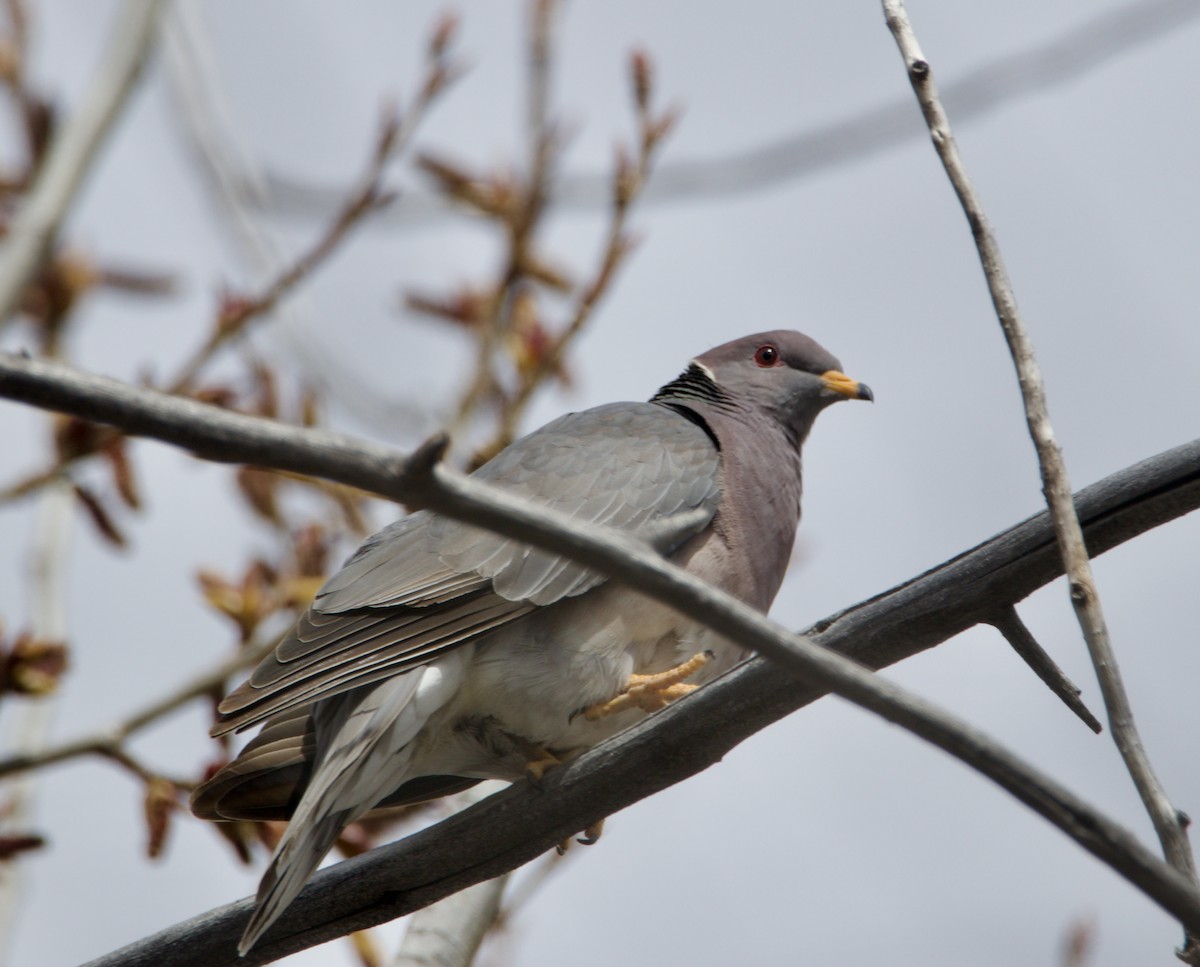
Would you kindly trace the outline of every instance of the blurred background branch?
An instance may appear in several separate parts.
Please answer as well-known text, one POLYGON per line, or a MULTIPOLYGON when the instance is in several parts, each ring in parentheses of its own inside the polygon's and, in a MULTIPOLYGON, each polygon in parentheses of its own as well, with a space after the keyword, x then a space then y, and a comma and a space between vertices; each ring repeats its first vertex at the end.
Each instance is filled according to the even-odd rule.
MULTIPOLYGON (((858 160, 918 137, 922 130, 912 122, 907 99, 895 96, 878 105, 830 123, 787 134, 767 143, 731 151, 723 156, 664 162, 644 194, 644 204, 695 200, 765 190, 858 160)), ((1047 40, 975 68, 963 76, 946 80, 941 98, 960 125, 975 121, 1020 98, 1035 96, 1079 77, 1200 17, 1200 7, 1192 0, 1138 0, 1111 10, 1103 11, 1047 40)), ((336 204, 338 190, 305 183, 285 172, 245 169, 233 174, 233 190, 243 203, 263 214, 325 219, 336 204)), ((556 180, 552 200, 558 209, 603 209, 609 202, 608 177, 599 173, 566 173, 556 180)), ((454 209, 453 201, 440 194, 412 192, 399 199, 381 221, 394 227, 448 217, 454 209)))

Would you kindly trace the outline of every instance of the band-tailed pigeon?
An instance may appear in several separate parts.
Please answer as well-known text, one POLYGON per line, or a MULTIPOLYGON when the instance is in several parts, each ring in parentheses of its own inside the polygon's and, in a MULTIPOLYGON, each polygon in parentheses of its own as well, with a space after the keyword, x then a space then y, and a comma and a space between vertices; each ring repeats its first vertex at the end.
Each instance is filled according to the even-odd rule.
MULTIPOLYGON (((578 754, 741 660, 745 650, 674 611, 564 558, 423 510, 376 533, 324 586, 292 632, 221 705, 217 735, 266 722, 259 736, 192 796, 195 814, 209 819, 291 819, 259 890, 258 905, 239 946, 248 950, 296 895, 345 827, 375 807, 420 801, 460 790, 485 777, 514 781, 578 754)), ((674 562, 765 612, 783 581, 800 515, 802 445, 820 411, 840 399, 872 399, 870 389, 842 374, 839 362, 810 338, 792 331, 772 331, 738 339, 702 354, 646 403, 615 403, 564 416, 509 446, 476 472, 482 480, 568 514, 644 536, 660 530, 664 519, 701 508, 709 514, 665 552, 674 562)))

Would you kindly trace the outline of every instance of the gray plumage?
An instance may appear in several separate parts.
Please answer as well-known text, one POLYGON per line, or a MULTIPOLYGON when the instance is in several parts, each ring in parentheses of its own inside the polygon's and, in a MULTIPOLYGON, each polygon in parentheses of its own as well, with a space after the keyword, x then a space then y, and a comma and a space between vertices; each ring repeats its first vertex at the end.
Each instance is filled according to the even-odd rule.
MULTIPOLYGON (((460 790, 483 778, 521 779, 533 760, 568 760, 647 713, 636 707, 599 715, 581 714, 621 695, 631 675, 669 671, 702 651, 715 658, 687 681, 699 685, 744 658, 743 649, 668 609, 565 558, 429 512, 418 512, 373 535, 325 585, 293 631, 221 705, 215 735, 266 723, 238 757, 194 793, 193 810, 205 819, 291 819, 259 890, 258 905, 239 947, 247 951, 297 894, 345 826, 380 806, 420 801, 460 790)), ((511 445, 476 473, 482 480, 568 514, 648 538, 665 522, 691 510, 697 523, 664 552, 676 563, 763 611, 769 607, 784 577, 800 515, 802 445, 819 411, 842 398, 872 399, 869 389, 844 376, 836 359, 799 332, 777 331, 748 336, 704 353, 646 403, 618 403, 564 416, 511 445)))

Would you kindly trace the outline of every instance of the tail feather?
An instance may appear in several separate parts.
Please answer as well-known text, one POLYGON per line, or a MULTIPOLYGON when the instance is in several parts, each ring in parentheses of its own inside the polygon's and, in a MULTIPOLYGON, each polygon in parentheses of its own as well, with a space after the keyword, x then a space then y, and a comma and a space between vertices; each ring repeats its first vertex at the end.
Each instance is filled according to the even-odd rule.
POLYGON ((243 956, 297 896, 345 827, 363 816, 408 779, 412 750, 410 744, 432 715, 458 691, 466 658, 456 653, 440 661, 384 681, 380 684, 325 701, 314 708, 318 753, 315 769, 259 888, 256 908, 238 946, 243 956))
POLYGON ((239 955, 244 956, 257 942, 298 894, 336 841, 343 828, 355 820, 347 818, 347 814, 339 813, 325 817, 316 824, 300 831, 296 825, 290 823, 287 832, 297 831, 299 835, 291 836, 285 835, 260 884, 254 912, 243 933, 238 945, 239 955))

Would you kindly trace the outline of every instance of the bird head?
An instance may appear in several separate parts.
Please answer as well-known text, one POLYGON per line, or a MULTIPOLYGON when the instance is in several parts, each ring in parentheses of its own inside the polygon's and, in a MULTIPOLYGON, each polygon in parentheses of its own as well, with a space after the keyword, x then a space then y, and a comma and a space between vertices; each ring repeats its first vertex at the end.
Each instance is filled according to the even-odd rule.
POLYGON ((812 339, 794 330, 775 330, 751 335, 720 345, 695 358, 681 376, 667 385, 654 397, 655 401, 689 407, 703 417, 708 410, 744 417, 764 416, 779 425, 798 446, 807 436, 817 415, 830 404, 848 399, 874 400, 870 388, 844 374, 838 360, 812 339))

